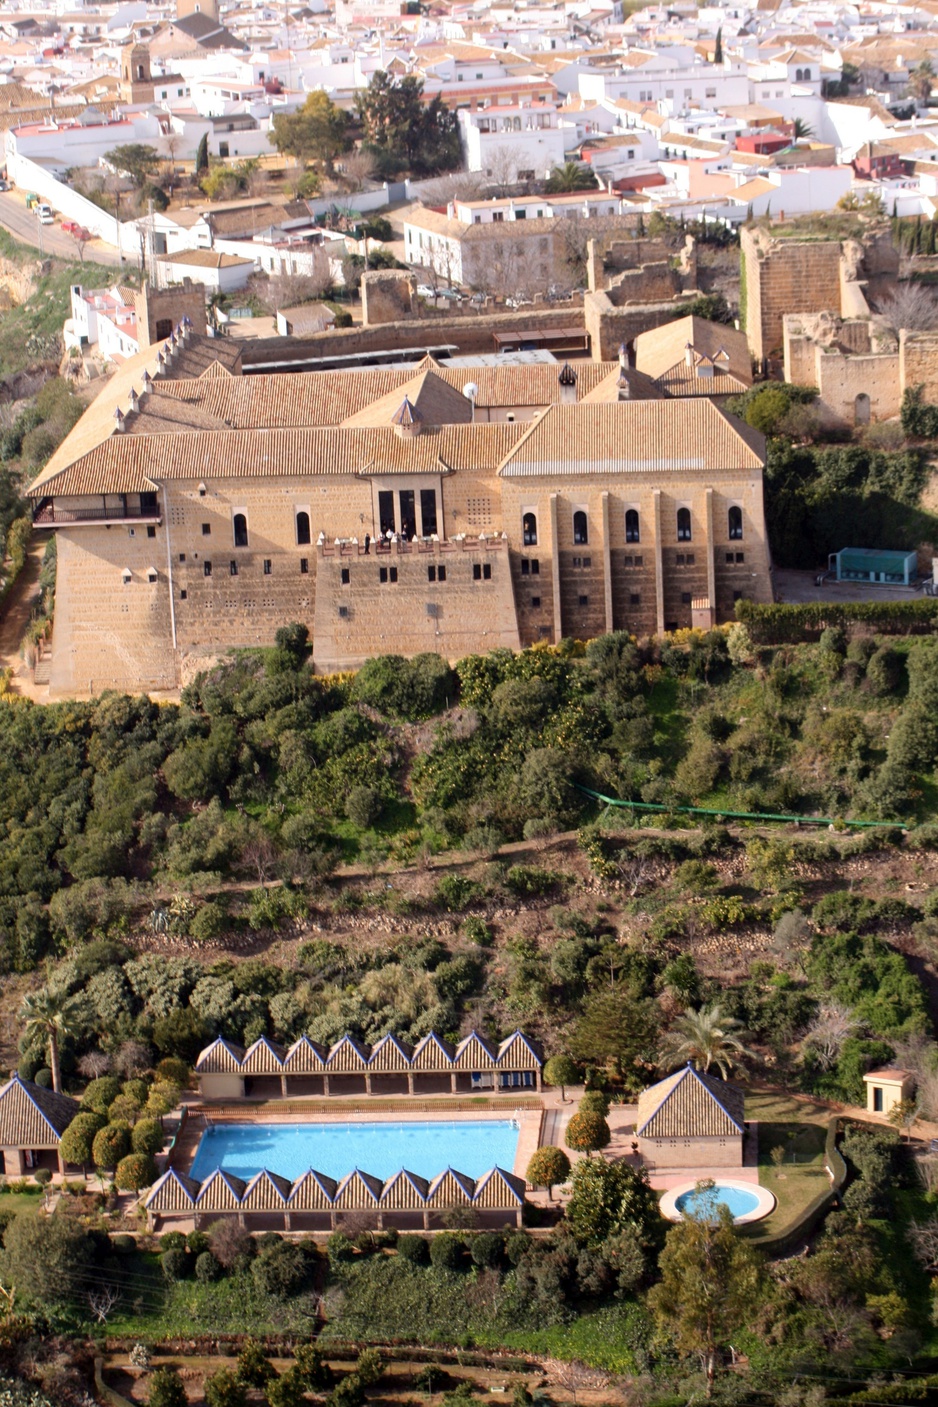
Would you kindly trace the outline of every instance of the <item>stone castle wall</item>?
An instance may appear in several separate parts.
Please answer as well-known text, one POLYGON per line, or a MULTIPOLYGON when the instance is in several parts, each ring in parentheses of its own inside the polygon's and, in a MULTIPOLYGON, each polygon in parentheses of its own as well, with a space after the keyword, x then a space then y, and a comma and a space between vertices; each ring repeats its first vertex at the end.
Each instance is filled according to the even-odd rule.
POLYGON ((746 331, 752 355, 759 360, 780 354, 783 344, 783 319, 786 314, 800 312, 841 311, 841 245, 837 240, 810 240, 774 239, 758 227, 741 230, 741 257, 743 261, 746 296, 746 331))

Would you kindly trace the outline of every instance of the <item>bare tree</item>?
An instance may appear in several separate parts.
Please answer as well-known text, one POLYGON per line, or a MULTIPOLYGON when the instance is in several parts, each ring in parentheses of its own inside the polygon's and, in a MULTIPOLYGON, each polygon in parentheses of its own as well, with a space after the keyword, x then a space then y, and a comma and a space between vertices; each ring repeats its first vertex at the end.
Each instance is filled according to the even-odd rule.
POLYGON ((152 1051, 146 1043, 131 1039, 122 1043, 112 1061, 112 1067, 126 1078, 133 1078, 141 1075, 151 1068, 152 1060, 152 1051))
POLYGON ((175 128, 170 127, 163 137, 162 146, 169 160, 170 168, 169 180, 170 190, 175 186, 176 174, 176 157, 181 141, 181 134, 175 128))
POLYGON ((857 1024, 847 1007, 834 1003, 821 1008, 818 1015, 805 1034, 804 1045, 815 1053, 819 1063, 823 1069, 831 1069, 836 1062, 846 1040, 856 1032, 857 1024))
POLYGON ((911 1221, 907 1234, 915 1256, 926 1270, 934 1272, 938 1270, 938 1215, 924 1222, 911 1221))
POLYGON ((342 173, 348 180, 352 191, 359 191, 374 174, 376 169, 376 163, 372 153, 364 149, 359 148, 350 152, 341 158, 339 165, 342 173))
POLYGON ((483 193, 484 183, 480 172, 456 171, 421 184, 421 202, 426 206, 445 206, 452 200, 472 200, 480 198, 483 193))
POLYGON ((926 286, 912 282, 906 282, 897 286, 896 291, 880 301, 877 310, 886 326, 897 335, 903 329, 911 331, 932 331, 938 329, 938 299, 932 290, 926 286))
POLYGON ((78 254, 80 263, 83 264, 85 248, 92 236, 85 226, 78 226, 72 228, 71 237, 76 247, 78 254))
POLYGON ((519 180, 518 173, 519 163, 524 163, 527 159, 524 151, 516 145, 504 145, 493 150, 487 158, 489 164, 483 173, 485 178, 484 185, 489 191, 499 195, 506 194, 510 188, 517 185, 519 180))
POLYGON ((87 1079, 95 1079, 107 1074, 111 1067, 111 1059, 107 1054, 99 1050, 92 1050, 81 1057, 78 1062, 78 1069, 80 1074, 87 1079))
POLYGON ((86 1298, 91 1310, 99 1324, 106 1324, 109 1317, 120 1301, 122 1292, 115 1286, 109 1284, 88 1292, 86 1298))
POLYGON ((548 1375, 571 1395, 574 1404, 576 1404, 578 1391, 600 1390, 608 1386, 609 1380, 608 1375, 589 1368, 584 1364, 575 1360, 567 1361, 548 1359, 545 1365, 548 1375))
POLYGON ((320 300, 330 288, 331 282, 326 261, 323 261, 323 268, 312 274, 282 274, 271 276, 268 283, 265 301, 273 310, 298 306, 320 300))

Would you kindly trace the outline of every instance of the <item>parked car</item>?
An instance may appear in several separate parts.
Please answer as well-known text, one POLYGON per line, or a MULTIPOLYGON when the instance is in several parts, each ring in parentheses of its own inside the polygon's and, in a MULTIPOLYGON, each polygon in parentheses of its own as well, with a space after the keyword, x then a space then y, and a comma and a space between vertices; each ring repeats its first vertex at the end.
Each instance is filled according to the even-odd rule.
POLYGON ((84 242, 91 240, 93 237, 92 233, 84 226, 76 225, 72 232, 75 238, 84 242))
POLYGON ((61 227, 63 233, 75 233, 80 228, 77 222, 72 220, 66 220, 62 222, 61 227))
POLYGON ((37 207, 37 213, 40 224, 53 224, 55 217, 51 206, 45 203, 40 203, 37 207))
POLYGON ((11 186, 10 182, 4 179, 0 179, 0 192, 6 192, 11 190, 11 186))
POLYGON ((436 297, 443 298, 452 301, 459 302, 463 301, 463 294, 458 290, 450 287, 438 289, 436 297))
POLYGON ((423 298, 432 299, 436 296, 433 288, 425 284, 418 284, 416 292, 419 297, 423 298))

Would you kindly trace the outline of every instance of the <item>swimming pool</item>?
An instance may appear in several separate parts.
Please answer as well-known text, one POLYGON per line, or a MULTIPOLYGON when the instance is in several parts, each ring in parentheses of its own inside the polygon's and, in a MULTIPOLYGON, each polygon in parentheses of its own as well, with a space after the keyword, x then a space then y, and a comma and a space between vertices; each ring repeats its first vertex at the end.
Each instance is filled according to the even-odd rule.
POLYGON ((430 1179, 450 1167, 475 1179, 497 1166, 509 1172, 513 1169, 519 1132, 516 1122, 503 1120, 256 1124, 214 1124, 202 1134, 189 1175, 200 1182, 218 1167, 245 1180, 265 1168, 293 1181, 311 1169, 338 1180, 357 1168, 385 1181, 402 1169, 430 1179))
POLYGON ((727 1179, 716 1182, 713 1186, 701 1188, 695 1183, 688 1182, 667 1192, 661 1202, 661 1212, 671 1220, 679 1220, 684 1216, 701 1215, 711 1200, 728 1208, 736 1226, 763 1219, 774 1210, 776 1199, 772 1193, 758 1184, 727 1179))

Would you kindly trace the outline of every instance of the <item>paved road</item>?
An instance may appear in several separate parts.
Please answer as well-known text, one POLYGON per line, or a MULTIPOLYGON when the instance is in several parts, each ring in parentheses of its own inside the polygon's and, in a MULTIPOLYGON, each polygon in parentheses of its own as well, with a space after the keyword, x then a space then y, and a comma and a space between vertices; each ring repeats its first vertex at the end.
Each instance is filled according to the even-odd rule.
MULTIPOLYGON (((45 254, 52 254, 70 261, 78 262, 79 251, 76 242, 66 233, 62 231, 59 224, 40 226, 37 216, 25 207, 25 192, 16 190, 0 194, 0 223, 19 241, 42 249, 45 254)), ((84 257, 98 263, 120 266, 121 260, 117 250, 99 240, 94 240, 85 246, 84 257)))

